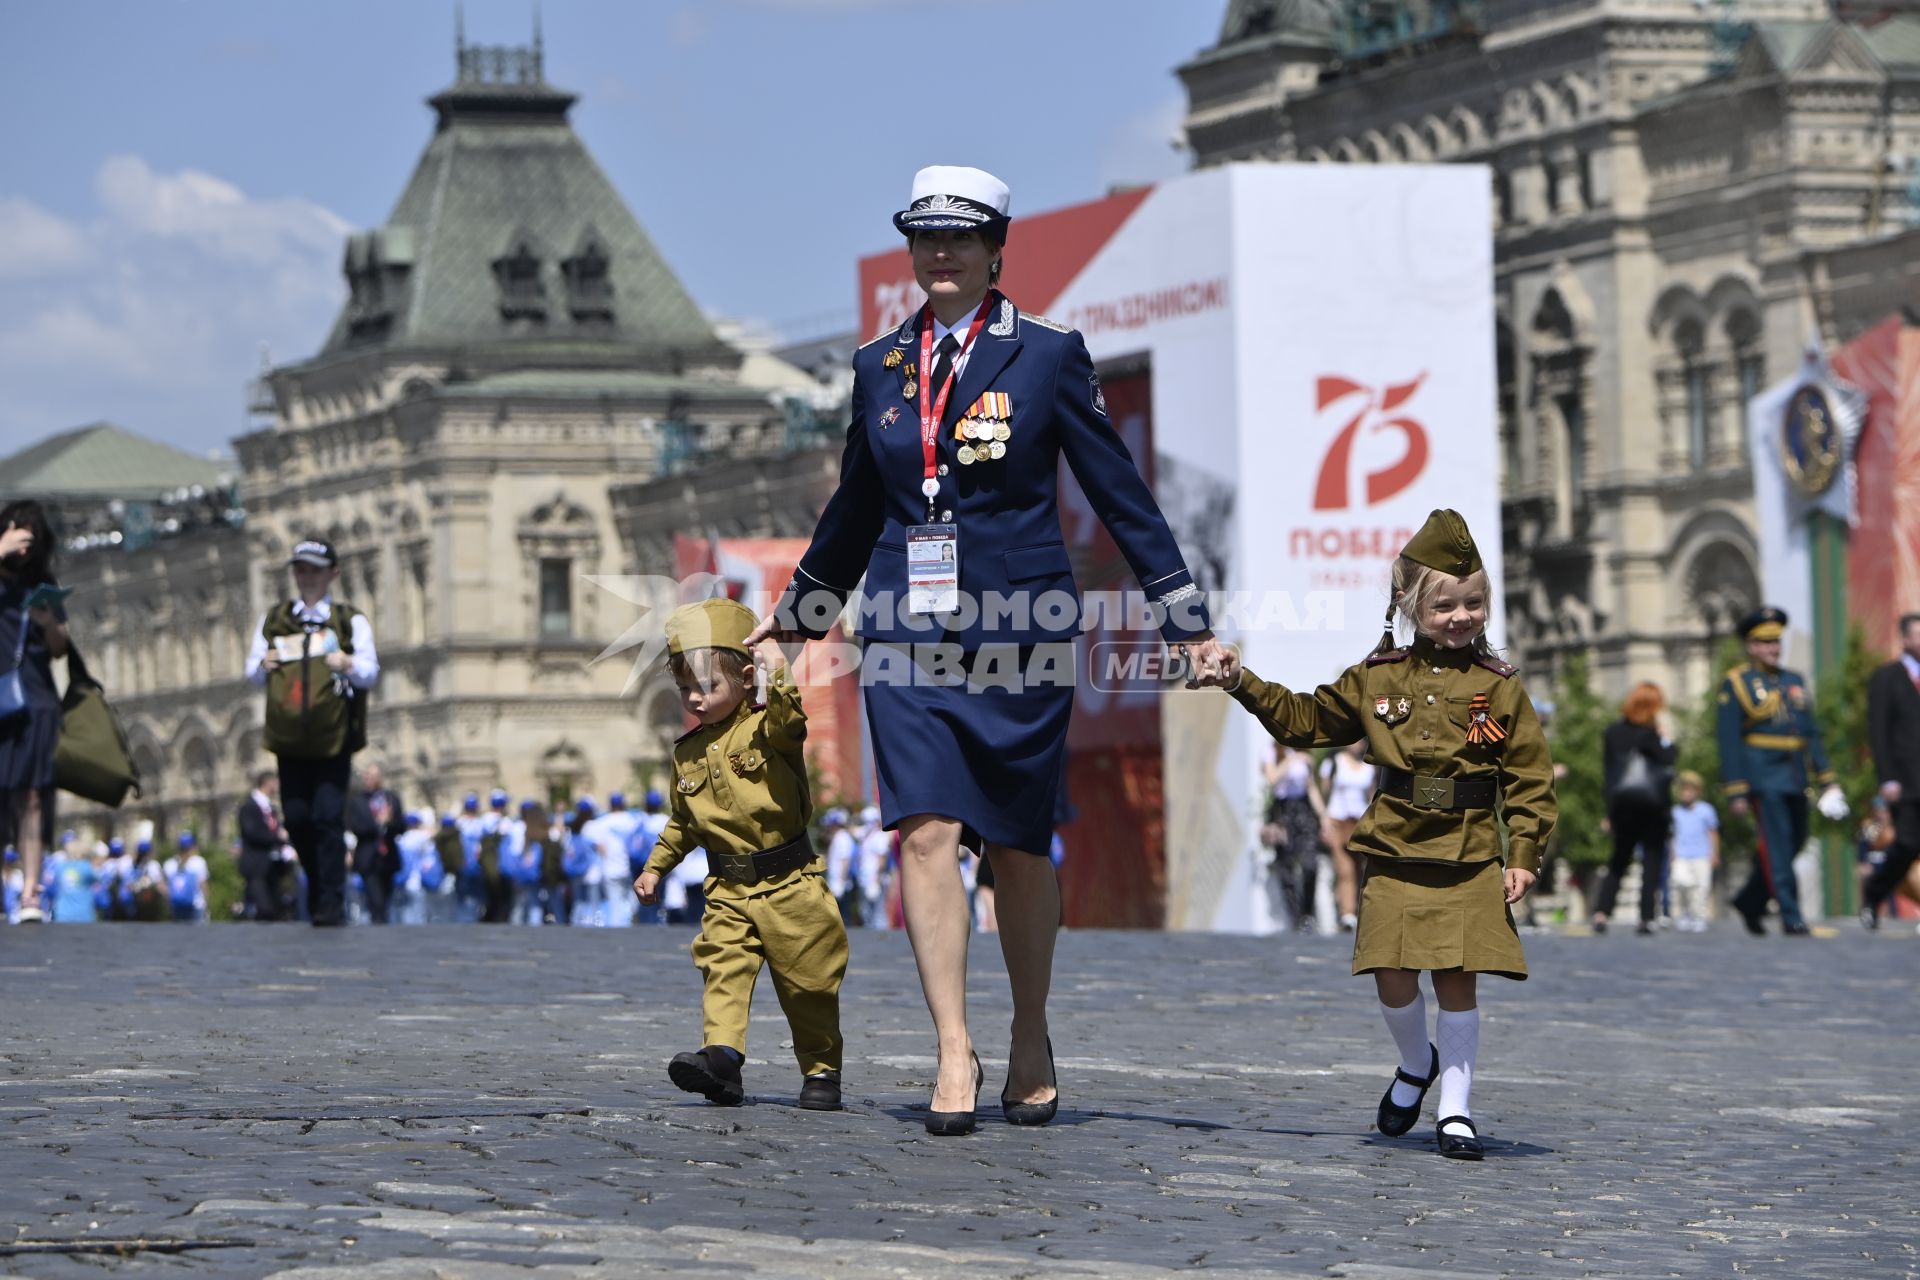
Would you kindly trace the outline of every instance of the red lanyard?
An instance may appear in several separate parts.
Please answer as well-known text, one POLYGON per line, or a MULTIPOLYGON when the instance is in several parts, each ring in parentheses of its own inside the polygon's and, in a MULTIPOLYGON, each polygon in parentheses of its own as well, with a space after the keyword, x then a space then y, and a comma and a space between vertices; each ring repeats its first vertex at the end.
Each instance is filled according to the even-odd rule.
POLYGON ((930 302, 925 307, 921 340, 920 412, 924 470, 922 491, 928 497, 930 508, 937 489, 937 438, 951 389, 958 379, 958 365, 969 351, 985 322, 993 304, 993 292, 989 291, 968 328, 965 341, 953 357, 948 377, 934 398, 931 383, 934 318, 930 302))

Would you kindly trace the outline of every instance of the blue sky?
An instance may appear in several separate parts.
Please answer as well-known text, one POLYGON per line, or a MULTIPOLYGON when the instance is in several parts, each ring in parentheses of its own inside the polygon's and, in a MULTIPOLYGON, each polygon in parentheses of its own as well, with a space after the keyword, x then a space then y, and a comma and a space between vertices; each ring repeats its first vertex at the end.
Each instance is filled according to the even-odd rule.
MULTIPOLYGON (((342 236, 383 222, 431 132, 424 98, 453 80, 453 0, 0 0, 0 386, 0 456, 63 428, 104 418, 200 452, 218 447, 241 428, 242 387, 267 343, 277 364, 315 351, 337 307, 342 236)), ((1009 181, 1017 215, 1093 198, 1117 183, 1165 179, 1187 165, 1172 145, 1185 101, 1172 68, 1214 40, 1227 0, 985 0, 942 6, 860 0, 545 0, 547 79, 581 95, 573 122, 692 293, 710 313, 797 338, 853 327, 856 257, 893 243, 888 220, 921 163, 977 163, 1009 181)), ((532 26, 529 0, 465 0, 467 38, 477 44, 524 44, 532 26)))

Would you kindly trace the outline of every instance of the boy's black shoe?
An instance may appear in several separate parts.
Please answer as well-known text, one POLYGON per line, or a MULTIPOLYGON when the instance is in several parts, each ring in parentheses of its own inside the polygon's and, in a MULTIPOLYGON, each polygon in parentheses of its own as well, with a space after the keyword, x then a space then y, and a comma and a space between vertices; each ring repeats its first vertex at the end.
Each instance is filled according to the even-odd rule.
POLYGON ((1763 918, 1762 914, 1736 902, 1735 909, 1740 915, 1749 934, 1756 936, 1764 936, 1766 932, 1762 922, 1763 918))
POLYGON ((719 1106, 738 1106, 744 1099, 744 1089, 740 1067, 729 1050, 719 1046, 710 1046, 697 1051, 678 1054, 671 1060, 668 1070, 672 1082, 682 1090, 702 1094, 709 1102, 719 1106))
POLYGON ((842 1110, 842 1101, 839 1072, 830 1070, 804 1078, 797 1105, 803 1109, 827 1111, 842 1110))

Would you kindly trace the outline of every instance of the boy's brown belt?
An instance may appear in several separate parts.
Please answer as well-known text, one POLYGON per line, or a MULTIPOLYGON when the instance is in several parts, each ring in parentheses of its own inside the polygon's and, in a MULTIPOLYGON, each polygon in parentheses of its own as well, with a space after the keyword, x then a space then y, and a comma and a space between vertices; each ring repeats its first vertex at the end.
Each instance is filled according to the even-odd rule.
POLYGON ((1384 794, 1412 803, 1415 807, 1442 810, 1453 810, 1494 807, 1496 778, 1490 776, 1441 778, 1415 774, 1387 767, 1381 790, 1384 794))
POLYGON ((708 870, 713 876, 734 884, 750 884, 775 877, 808 865, 816 856, 808 833, 804 832, 793 840, 766 850, 748 854, 726 854, 708 850, 708 870))

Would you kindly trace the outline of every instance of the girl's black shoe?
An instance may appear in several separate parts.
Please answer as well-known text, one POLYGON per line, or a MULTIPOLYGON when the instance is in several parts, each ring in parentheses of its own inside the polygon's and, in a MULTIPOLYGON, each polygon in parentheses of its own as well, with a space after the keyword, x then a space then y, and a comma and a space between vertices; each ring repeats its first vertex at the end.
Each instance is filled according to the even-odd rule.
POLYGON ((1483 1159, 1484 1149, 1477 1137, 1477 1131, 1469 1118, 1462 1116, 1445 1117, 1438 1122, 1436 1131, 1439 1153, 1446 1158, 1476 1161, 1483 1159), (1470 1132, 1467 1136, 1448 1133, 1446 1125, 1465 1125, 1470 1132))
POLYGON ((938 1136, 961 1136, 973 1133, 978 1127, 977 1110, 978 1096, 984 1085, 984 1073, 976 1052, 973 1056, 976 1079, 975 1106, 969 1110, 948 1112, 929 1110, 926 1117, 925 1125, 927 1133, 938 1136))
POLYGON ((1039 1126, 1048 1124, 1056 1116, 1059 1102, 1059 1092, 1053 1052, 1049 1035, 1048 1042, 1050 1076, 1054 1086, 1054 1097, 1043 1103, 1031 1103, 1010 1100, 1003 1090, 1001 1101, 1004 1117, 1009 1124, 1024 1126, 1039 1126))
POLYGON ((1402 1069, 1395 1068, 1395 1080, 1418 1088, 1420 1093, 1413 1103, 1406 1107, 1397 1106, 1393 1101, 1393 1084, 1383 1095, 1376 1115, 1376 1127, 1383 1135, 1397 1137, 1409 1132, 1418 1120, 1425 1096, 1439 1074, 1437 1047, 1429 1043, 1432 1057, 1429 1075, 1424 1080, 1410 1075, 1402 1069))

